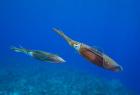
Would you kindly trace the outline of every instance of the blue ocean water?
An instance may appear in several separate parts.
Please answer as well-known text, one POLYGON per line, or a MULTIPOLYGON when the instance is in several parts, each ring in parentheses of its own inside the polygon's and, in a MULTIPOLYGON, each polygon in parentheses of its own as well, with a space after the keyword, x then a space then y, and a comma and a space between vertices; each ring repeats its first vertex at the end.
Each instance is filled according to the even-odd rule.
POLYGON ((105 83, 112 82, 112 79, 120 83, 112 84, 114 88, 119 85, 120 89, 112 90, 112 92, 117 93, 124 88, 127 89, 125 93, 130 91, 137 94, 132 95, 139 95, 140 91, 139 82, 140 78, 139 51, 140 47, 139 43, 140 19, 140 8, 138 2, 135 0, 69 0, 0 0, 0 40, 1 44, 0 49, 1 54, 0 57, 0 95, 49 95, 48 93, 52 93, 50 95, 63 95, 61 94, 53 93, 55 91, 61 92, 66 91, 64 95, 123 95, 121 94, 105 94, 104 86, 106 87, 105 83), (91 46, 97 47, 117 61, 121 66, 122 64, 124 71, 117 73, 105 70, 94 65, 89 62, 82 57, 73 49, 59 36, 51 29, 55 27, 62 30, 69 36, 75 40, 85 43, 91 46), (43 50, 48 52, 55 53, 63 57, 67 62, 63 64, 53 64, 41 62, 23 54, 16 53, 10 50, 10 46, 21 46, 31 49, 43 50), (90 77, 95 77, 92 81, 96 82, 96 79, 103 86, 100 92, 103 92, 100 94, 96 94, 92 93, 90 89, 82 91, 81 94, 72 94, 73 89, 69 89, 67 82, 66 83, 64 89, 59 89, 61 88, 61 84, 56 87, 52 86, 54 80, 54 86, 56 81, 56 80, 60 78, 60 81, 67 81, 74 80, 72 87, 73 86, 80 87, 84 89, 82 85, 86 85, 91 86, 88 82, 85 82, 89 77, 87 77, 88 73, 90 77), (46 90, 49 92, 45 92, 44 89, 52 88, 51 87, 55 90, 46 90), (28 91, 28 94, 20 94, 24 91, 28 91), (37 92, 33 92, 34 89, 41 89, 37 92), (87 79, 79 81, 80 78, 84 79, 84 75, 87 79), (49 80, 46 82, 42 80, 49 80), (87 94, 87 92, 91 93, 93 94, 87 94), (68 93, 68 89, 71 91, 68 93), (49 81, 52 80, 48 85, 49 81), (84 82, 86 84, 81 84, 84 82))

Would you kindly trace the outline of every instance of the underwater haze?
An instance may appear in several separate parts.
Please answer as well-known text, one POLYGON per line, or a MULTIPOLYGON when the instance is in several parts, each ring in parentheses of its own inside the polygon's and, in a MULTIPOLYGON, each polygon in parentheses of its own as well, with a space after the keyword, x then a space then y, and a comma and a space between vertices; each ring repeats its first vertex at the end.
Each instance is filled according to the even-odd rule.
POLYGON ((140 44, 140 10, 139 1, 135 0, 0 0, 0 43, 1 41, 0 50, 0 95, 140 95, 140 62, 139 58, 140 44), (123 72, 115 72, 109 71, 92 64, 87 60, 83 58, 80 54, 71 47, 56 33, 51 28, 57 28, 61 30, 70 37, 75 40, 89 45, 97 48, 97 49, 113 58, 117 63, 123 67, 123 72), (52 53, 57 54, 66 60, 66 62, 59 64, 44 62, 35 59, 31 57, 24 54, 13 52, 10 48, 11 46, 22 47, 29 49, 41 50, 52 53))

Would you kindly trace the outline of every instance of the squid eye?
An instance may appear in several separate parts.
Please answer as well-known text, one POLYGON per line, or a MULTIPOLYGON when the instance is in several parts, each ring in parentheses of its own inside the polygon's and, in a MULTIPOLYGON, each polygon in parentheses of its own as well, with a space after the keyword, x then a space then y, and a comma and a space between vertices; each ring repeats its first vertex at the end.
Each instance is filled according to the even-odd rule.
POLYGON ((78 47, 78 44, 73 45, 76 47, 78 47))

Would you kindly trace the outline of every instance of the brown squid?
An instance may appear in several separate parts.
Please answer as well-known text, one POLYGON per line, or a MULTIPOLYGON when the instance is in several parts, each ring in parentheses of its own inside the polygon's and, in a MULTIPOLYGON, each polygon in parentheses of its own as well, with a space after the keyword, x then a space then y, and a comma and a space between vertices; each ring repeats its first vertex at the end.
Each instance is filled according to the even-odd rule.
POLYGON ((54 31, 60 35, 62 37, 68 42, 70 46, 74 47, 80 54, 92 63, 97 65, 98 66, 103 68, 109 70, 117 72, 124 70, 122 68, 122 66, 121 66, 115 61, 111 58, 102 52, 98 50, 95 48, 91 47, 87 45, 73 40, 66 35, 61 31, 55 28, 53 28, 53 32, 54 31))

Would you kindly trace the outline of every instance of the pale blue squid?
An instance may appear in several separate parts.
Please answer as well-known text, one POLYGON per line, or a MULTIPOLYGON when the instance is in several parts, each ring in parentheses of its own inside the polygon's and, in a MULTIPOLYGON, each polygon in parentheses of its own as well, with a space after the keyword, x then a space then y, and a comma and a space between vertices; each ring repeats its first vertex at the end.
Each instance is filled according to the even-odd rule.
POLYGON ((41 61, 53 63, 63 63, 66 61, 64 59, 59 56, 55 54, 49 53, 44 51, 38 50, 34 50, 26 49, 22 47, 19 48, 15 47, 11 47, 11 51, 12 50, 16 52, 19 52, 29 55, 34 58, 41 61))

